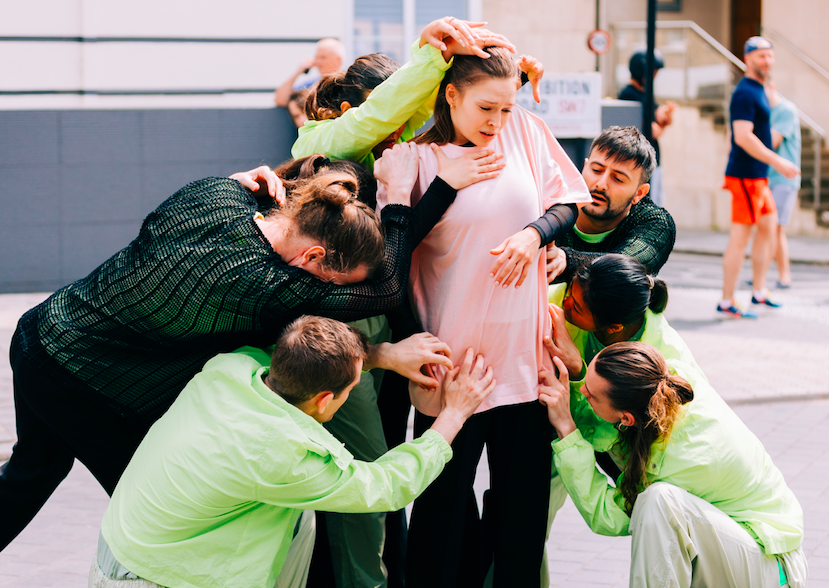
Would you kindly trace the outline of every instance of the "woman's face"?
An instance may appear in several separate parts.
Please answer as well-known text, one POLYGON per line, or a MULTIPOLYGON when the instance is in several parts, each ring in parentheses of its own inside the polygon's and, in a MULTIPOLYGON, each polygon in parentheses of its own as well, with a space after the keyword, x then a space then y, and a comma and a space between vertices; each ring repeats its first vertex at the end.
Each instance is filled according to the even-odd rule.
POLYGON ((584 299, 584 295, 582 287, 577 279, 574 279, 568 288, 562 303, 562 307, 564 311, 565 320, 575 326, 585 331, 594 332, 598 330, 593 316, 584 299))
POLYGON ((622 421, 623 417, 623 413, 615 409, 611 404, 607 395, 607 391, 610 386, 607 381, 596 373, 594 368, 595 358, 588 367, 584 382, 580 390, 597 416, 610 423, 618 423, 622 421))
POLYGON ((515 106, 517 89, 515 79, 486 78, 475 84, 466 86, 460 91, 452 83, 446 86, 446 98, 449 105, 455 133, 454 144, 462 145, 472 143, 477 146, 486 146, 490 144, 506 124, 512 110, 515 106))

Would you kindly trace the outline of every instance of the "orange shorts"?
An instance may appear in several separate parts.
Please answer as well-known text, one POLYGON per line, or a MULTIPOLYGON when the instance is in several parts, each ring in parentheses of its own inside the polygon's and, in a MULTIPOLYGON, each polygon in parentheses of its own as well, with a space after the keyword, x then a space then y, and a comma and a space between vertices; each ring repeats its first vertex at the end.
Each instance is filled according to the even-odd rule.
POLYGON ((737 178, 725 176, 725 187, 732 193, 732 222, 739 224, 756 224, 761 216, 776 212, 776 206, 766 178, 737 178))

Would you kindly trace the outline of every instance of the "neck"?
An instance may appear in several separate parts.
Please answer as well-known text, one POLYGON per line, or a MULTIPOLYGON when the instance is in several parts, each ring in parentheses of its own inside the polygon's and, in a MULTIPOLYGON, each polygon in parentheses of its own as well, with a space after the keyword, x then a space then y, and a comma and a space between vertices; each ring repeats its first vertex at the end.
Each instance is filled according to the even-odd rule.
POLYGON ((760 73, 755 71, 752 69, 748 69, 745 73, 745 77, 756 81, 761 84, 765 84, 765 78, 760 73))
POLYGON ((277 214, 273 214, 263 219, 256 219, 255 222, 275 252, 280 253, 285 251, 288 243, 287 236, 289 234, 290 222, 289 220, 277 214))
POLYGON ((630 83, 633 87, 640 91, 644 91, 644 89, 643 85, 638 82, 638 81, 631 78, 630 83))
POLYGON ((599 341, 605 346, 615 343, 629 341, 639 330, 642 326, 644 318, 633 324, 624 326, 622 330, 610 333, 606 331, 596 331, 594 334, 599 341))
POLYGON ((273 386, 270 384, 268 377, 268 372, 262 374, 261 378, 264 384, 275 394, 302 412, 312 417, 313 419, 316 406, 311 399, 298 404, 293 404, 273 386))
POLYGON ((623 213, 615 217, 607 219, 596 219, 584 213, 581 209, 576 221, 576 227, 582 232, 586 234, 597 234, 604 233, 616 228, 624 219, 628 215, 630 208, 628 207, 623 213))

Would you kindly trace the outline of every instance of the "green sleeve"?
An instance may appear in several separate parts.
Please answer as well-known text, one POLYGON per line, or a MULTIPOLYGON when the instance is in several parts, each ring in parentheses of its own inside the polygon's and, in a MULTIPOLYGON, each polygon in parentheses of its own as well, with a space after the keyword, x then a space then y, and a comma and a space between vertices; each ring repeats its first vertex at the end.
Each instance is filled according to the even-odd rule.
POLYGON ((554 464, 569 495, 585 521, 594 533, 611 536, 628 535, 630 519, 622 507, 623 499, 618 491, 609 484, 606 476, 597 470, 593 446, 585 441, 578 429, 564 438, 553 442, 554 464))
MULTIPOLYGON (((358 161, 365 157, 376 145, 414 117, 420 117, 420 127, 428 117, 423 118, 427 111, 429 102, 442 80, 445 72, 452 64, 445 62, 440 51, 428 44, 418 48, 415 43, 412 59, 371 92, 364 103, 347 111, 341 117, 324 121, 310 121, 299 130, 299 136, 292 148, 292 157, 299 158, 321 152, 331 159, 346 159, 358 161)), ((417 129, 412 125, 411 132, 417 129)))
POLYGON ((341 468, 330 455, 322 455, 309 451, 303 461, 294 470, 303 474, 287 478, 280 472, 276 483, 261 482, 258 486, 256 500, 266 503, 289 508, 337 512, 385 512, 399 510, 414 500, 440 473, 452 455, 451 447, 440 434, 428 429, 420 438, 392 449, 373 462, 351 461, 345 468, 341 468))

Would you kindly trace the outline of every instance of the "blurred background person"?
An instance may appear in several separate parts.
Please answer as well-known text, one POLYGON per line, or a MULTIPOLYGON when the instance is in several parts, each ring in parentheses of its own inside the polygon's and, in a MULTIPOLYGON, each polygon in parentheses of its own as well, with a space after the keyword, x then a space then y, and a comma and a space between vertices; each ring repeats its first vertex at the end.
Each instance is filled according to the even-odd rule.
POLYGON ((309 91, 306 89, 292 92, 288 101, 287 108, 291 116, 293 122, 297 128, 301 128, 307 120, 307 116, 305 111, 305 107, 309 91))
POLYGON ((320 39, 317 45, 317 49, 314 57, 308 57, 301 61, 294 72, 275 92, 275 102, 277 106, 287 107, 292 94, 296 90, 302 90, 310 88, 319 78, 325 75, 341 71, 345 60, 345 48, 339 40, 332 38, 320 39), (317 69, 317 75, 297 83, 297 79, 304 74, 308 74, 313 67, 317 69))
MULTIPOLYGON (((654 203, 660 207, 664 207, 664 195, 658 138, 673 121, 673 112, 676 107, 676 102, 669 101, 664 105, 660 106, 654 102, 654 117, 651 130, 652 144, 656 153, 656 162, 657 166, 650 179, 650 189, 649 193, 654 203)), ((630 82, 619 94, 618 99, 644 103, 645 99, 644 89, 644 81, 647 64, 647 52, 644 48, 632 54, 629 64, 630 76, 630 82)), ((654 66, 653 81, 660 69, 664 68, 664 59, 660 50, 654 49, 654 66)))
MULTIPOLYGON (((778 219, 777 243, 774 258, 778 271, 777 289, 791 288, 791 275, 786 228, 796 202, 801 183, 801 175, 789 179, 770 166, 768 179, 771 192, 777 208, 778 219)), ((771 125, 772 147, 777 154, 800 168, 801 154, 801 141, 800 120, 798 110, 794 103, 784 98, 777 92, 775 83, 770 80, 765 88, 771 108, 771 125)))

